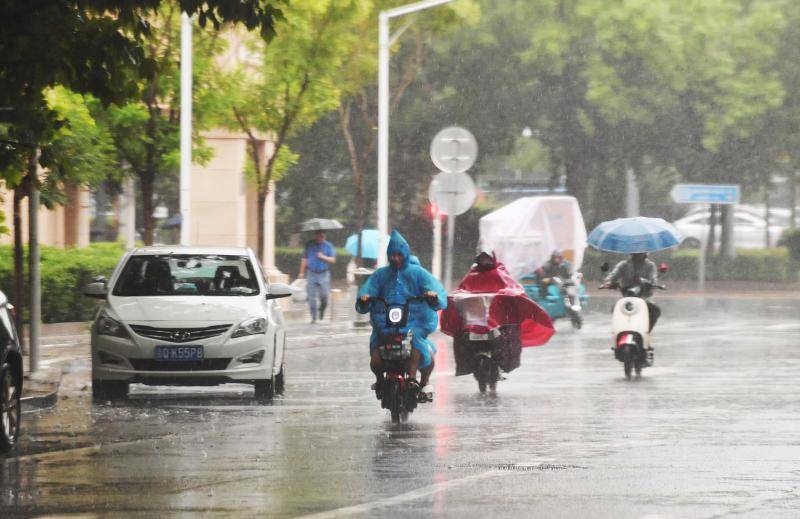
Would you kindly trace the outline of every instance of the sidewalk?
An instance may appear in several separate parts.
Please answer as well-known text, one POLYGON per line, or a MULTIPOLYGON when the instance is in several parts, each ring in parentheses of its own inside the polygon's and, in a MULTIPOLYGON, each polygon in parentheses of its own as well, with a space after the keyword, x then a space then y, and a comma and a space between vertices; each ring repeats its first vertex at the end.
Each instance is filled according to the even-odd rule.
MULTIPOLYGON (((28 355, 23 355, 23 362, 25 373, 23 385, 22 402, 23 413, 50 407, 56 404, 63 371, 73 362, 89 356, 89 337, 88 332, 90 323, 78 322, 76 323, 58 323, 42 325, 42 342, 40 349, 39 369, 34 373, 29 372, 30 360, 28 355)), ((27 329, 22 333, 27 337, 27 329)))

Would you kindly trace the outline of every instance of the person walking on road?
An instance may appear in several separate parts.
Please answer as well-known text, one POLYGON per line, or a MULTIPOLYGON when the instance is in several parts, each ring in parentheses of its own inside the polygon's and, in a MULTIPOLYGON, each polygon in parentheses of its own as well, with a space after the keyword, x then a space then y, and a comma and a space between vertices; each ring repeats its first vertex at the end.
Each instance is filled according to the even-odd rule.
POLYGON ((336 263, 335 250, 332 244, 326 240, 325 231, 316 231, 313 239, 306 244, 300 267, 299 278, 307 277, 307 288, 308 302, 311 315, 311 324, 315 323, 317 319, 322 320, 327 306, 330 289, 330 266, 336 263))

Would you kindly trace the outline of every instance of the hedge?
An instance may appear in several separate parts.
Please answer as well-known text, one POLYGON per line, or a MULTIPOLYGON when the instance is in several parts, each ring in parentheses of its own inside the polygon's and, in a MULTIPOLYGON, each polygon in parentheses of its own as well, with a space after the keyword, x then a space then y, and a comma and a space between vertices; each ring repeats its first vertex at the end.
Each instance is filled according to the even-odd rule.
MULTIPOLYGON (((713 258, 707 262, 706 280, 713 281, 791 282, 798 282, 796 269, 792 266, 786 247, 767 249, 738 249, 734 259, 713 258)), ((677 250, 650 254, 655 263, 666 262, 669 266, 669 271, 664 278, 671 280, 697 280, 699 250, 677 250)), ((600 253, 592 249, 587 249, 582 270, 587 279, 597 281, 603 278, 600 265, 606 261, 612 267, 625 256, 617 254, 600 253)))
MULTIPOLYGON (((41 247, 42 311, 42 319, 44 323, 78 321, 92 320, 98 301, 82 296, 82 287, 90 282, 97 276, 102 275, 109 277, 125 250, 123 244, 111 243, 99 243, 86 248, 73 248, 63 249, 51 247, 41 247)), ((13 294, 13 246, 0 246, 0 288, 10 299, 13 294)), ((27 269, 27 250, 26 252, 26 271, 27 269)))

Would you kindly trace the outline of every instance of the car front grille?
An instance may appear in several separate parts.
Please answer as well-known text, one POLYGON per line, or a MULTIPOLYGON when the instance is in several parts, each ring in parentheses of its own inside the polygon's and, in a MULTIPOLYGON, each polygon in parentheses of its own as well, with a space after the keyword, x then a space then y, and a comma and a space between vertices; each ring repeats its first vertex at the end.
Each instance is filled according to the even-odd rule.
POLYGON ((131 329, 138 335, 144 337, 172 343, 186 343, 218 336, 226 332, 232 325, 230 324, 217 325, 199 328, 159 328, 140 325, 130 325, 131 329))
POLYGON ((225 370, 233 358, 209 358, 198 361, 157 361, 153 359, 129 359, 130 363, 136 371, 216 371, 225 370))

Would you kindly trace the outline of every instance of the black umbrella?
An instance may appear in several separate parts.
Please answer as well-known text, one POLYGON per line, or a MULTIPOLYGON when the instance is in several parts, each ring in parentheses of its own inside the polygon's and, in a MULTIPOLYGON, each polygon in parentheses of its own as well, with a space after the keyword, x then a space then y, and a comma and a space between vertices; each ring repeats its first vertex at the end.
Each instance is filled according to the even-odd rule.
POLYGON ((299 232, 320 231, 335 230, 342 229, 343 225, 336 220, 332 219, 314 218, 304 222, 299 225, 299 232))

